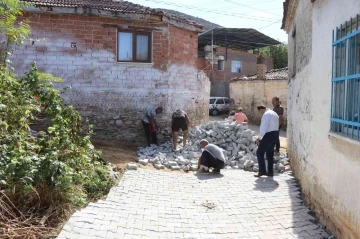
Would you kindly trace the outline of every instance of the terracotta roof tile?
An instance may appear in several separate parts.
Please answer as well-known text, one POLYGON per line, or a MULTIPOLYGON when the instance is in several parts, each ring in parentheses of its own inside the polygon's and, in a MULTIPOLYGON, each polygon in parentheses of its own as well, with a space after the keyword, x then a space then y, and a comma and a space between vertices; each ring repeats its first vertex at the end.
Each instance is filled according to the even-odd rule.
POLYGON ((24 0, 22 1, 30 2, 34 4, 38 7, 60 7, 73 8, 78 7, 89 8, 114 12, 124 13, 145 14, 153 15, 164 16, 177 21, 191 25, 199 27, 203 26, 193 21, 188 20, 188 19, 165 12, 161 10, 143 6, 138 4, 135 4, 131 2, 119 0, 24 0))

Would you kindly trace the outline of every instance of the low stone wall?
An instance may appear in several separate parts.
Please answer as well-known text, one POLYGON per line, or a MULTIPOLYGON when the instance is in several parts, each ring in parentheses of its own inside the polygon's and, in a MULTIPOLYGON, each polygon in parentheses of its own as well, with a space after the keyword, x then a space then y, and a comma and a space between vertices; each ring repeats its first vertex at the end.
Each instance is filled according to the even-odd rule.
MULTIPOLYGON (((93 138, 100 139, 114 139, 137 143, 140 145, 146 141, 142 124, 142 120, 144 116, 144 108, 151 107, 163 106, 165 112, 157 117, 160 129, 158 136, 160 143, 170 138, 171 134, 170 124, 172 113, 179 108, 185 110, 188 114, 193 127, 200 124, 207 122, 209 118, 208 107, 210 87, 210 82, 203 72, 199 74, 191 79, 196 83, 194 90, 173 90, 153 92, 147 92, 147 90, 132 92, 131 91, 125 92, 119 90, 115 92, 90 92, 73 89, 63 94, 66 103, 71 104, 77 109, 82 116, 84 120, 88 120, 93 126, 94 133, 93 138)), ((49 119, 43 114, 37 115, 38 120, 31 125, 31 129, 38 131, 46 131, 50 124, 49 119)), ((60 88, 60 84, 55 86, 60 88)))
MULTIPOLYGON (((145 137, 142 122, 144 115, 144 110, 148 107, 155 107, 162 106, 164 110, 163 114, 159 115, 157 119, 160 128, 159 139, 161 141, 170 137, 171 132, 170 128, 171 116, 174 111, 179 108, 185 110, 189 116, 193 126, 209 121, 208 107, 210 88, 210 82, 204 73, 198 72, 194 68, 186 66, 176 66, 171 69, 179 69, 179 75, 175 77, 176 81, 183 82, 183 87, 191 82, 191 86, 187 86, 187 89, 177 89, 173 86, 169 85, 163 89, 126 89, 120 88, 109 90, 105 92, 86 89, 73 89, 62 95, 67 103, 72 104, 80 113, 83 117, 88 119, 90 123, 94 125, 94 138, 101 139, 115 139, 134 142, 145 142, 145 137), (184 70, 193 71, 190 73, 180 74, 184 70), (181 75, 188 76, 185 80, 181 75)), ((169 80, 164 80, 164 83, 169 83, 169 80)))
POLYGON ((272 98, 276 96, 280 98, 281 103, 285 110, 284 116, 285 116, 284 128, 286 128, 286 122, 287 100, 287 80, 239 80, 237 81, 232 81, 230 84, 230 97, 233 101, 231 108, 235 109, 241 106, 248 118, 251 123, 260 124, 261 118, 259 115, 256 107, 261 104, 263 104, 271 109, 273 108, 272 103, 272 98))

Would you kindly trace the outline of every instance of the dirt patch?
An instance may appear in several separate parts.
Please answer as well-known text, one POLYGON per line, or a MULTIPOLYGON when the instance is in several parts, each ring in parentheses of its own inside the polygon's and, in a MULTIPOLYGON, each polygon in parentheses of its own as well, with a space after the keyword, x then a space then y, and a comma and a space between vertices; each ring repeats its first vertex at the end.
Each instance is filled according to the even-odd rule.
MULTIPOLYGON (((102 151, 101 158, 107 162, 109 162, 113 165, 114 171, 117 171, 121 173, 124 173, 126 169, 126 165, 129 163, 137 164, 139 168, 143 168, 151 170, 159 170, 155 168, 150 163, 146 166, 136 163, 137 157, 137 146, 133 144, 125 142, 114 141, 110 141, 92 140, 92 142, 96 149, 102 151)), ((173 171, 166 168, 159 171, 178 173, 190 173, 192 171, 186 172, 182 170, 178 171, 173 171)))
POLYGON ((284 137, 280 137, 280 152, 286 153, 287 151, 287 139, 284 137))
POLYGON ((137 147, 134 145, 129 143, 116 141, 112 141, 106 140, 108 141, 93 140, 92 142, 96 149, 102 151, 101 158, 107 162, 109 162, 114 165, 114 170, 122 173, 125 171, 127 163, 133 163, 136 161, 137 157, 137 147))

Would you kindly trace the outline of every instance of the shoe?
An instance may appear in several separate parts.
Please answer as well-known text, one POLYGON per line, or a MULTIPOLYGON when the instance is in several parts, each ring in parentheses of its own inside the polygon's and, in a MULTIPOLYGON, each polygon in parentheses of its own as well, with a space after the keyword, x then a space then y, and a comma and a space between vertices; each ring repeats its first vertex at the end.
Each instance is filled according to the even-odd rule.
POLYGON ((259 177, 267 175, 266 173, 259 173, 255 175, 253 176, 255 177, 259 177))
POLYGON ((266 176, 271 177, 275 176, 273 175, 275 174, 271 174, 267 173, 266 176))
POLYGON ((201 174, 209 174, 210 173, 209 170, 206 170, 202 168, 203 169, 198 170, 198 172, 196 173, 201 174))
POLYGON ((220 174, 220 169, 218 169, 214 168, 212 171, 212 173, 219 174, 220 174))

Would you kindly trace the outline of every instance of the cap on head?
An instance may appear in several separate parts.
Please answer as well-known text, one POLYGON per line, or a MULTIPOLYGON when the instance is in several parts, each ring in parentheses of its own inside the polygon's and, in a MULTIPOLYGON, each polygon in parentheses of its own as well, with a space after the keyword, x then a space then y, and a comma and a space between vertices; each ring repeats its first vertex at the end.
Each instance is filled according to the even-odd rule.
POLYGON ((205 139, 202 139, 200 142, 200 147, 203 148, 210 143, 205 139))
POLYGON ((239 107, 237 110, 237 112, 242 112, 243 111, 242 107, 239 107))
POLYGON ((205 139, 203 139, 199 142, 201 143, 199 144, 204 143, 208 144, 208 141, 205 139))
POLYGON ((259 110, 264 109, 266 109, 266 106, 262 105, 261 105, 257 106, 258 111, 259 110))

